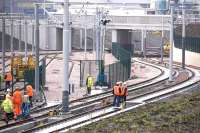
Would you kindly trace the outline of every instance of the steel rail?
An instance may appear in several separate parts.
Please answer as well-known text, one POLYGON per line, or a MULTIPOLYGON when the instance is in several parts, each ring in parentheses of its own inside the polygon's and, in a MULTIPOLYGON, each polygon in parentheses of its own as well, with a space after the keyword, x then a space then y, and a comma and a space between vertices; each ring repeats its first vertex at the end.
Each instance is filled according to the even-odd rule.
MULTIPOLYGON (((111 112, 109 112, 100 116, 95 117, 85 120, 81 122, 77 123, 74 124, 63 128, 57 129, 54 131, 50 133, 56 132, 59 132, 63 130, 68 129, 81 124, 95 119, 98 118, 111 114, 120 110, 115 110, 111 112)), ((144 94, 139 95, 131 97, 128 97, 127 100, 128 101, 134 100, 138 98, 148 96, 148 95, 157 93, 161 91, 169 89, 173 87, 173 85, 169 87, 164 87, 164 88, 159 90, 148 92, 144 94)), ((156 98, 156 99, 167 95, 170 95, 176 92, 180 91, 189 87, 190 87, 196 83, 192 83, 194 84, 191 84, 182 88, 169 92, 165 94, 160 95, 153 98, 151 98, 147 100, 145 100, 145 102, 149 102, 156 98)), ((192 76, 189 76, 191 77, 186 80, 187 81, 188 81, 194 77, 195 76, 194 72, 190 70, 191 74, 192 72, 192 76)), ((177 84, 179 84, 183 83, 181 82, 179 83, 177 84)), ((29 130, 29 131, 33 132, 30 130, 29 130)), ((38 130, 33 130, 36 131, 38 130)))
MULTIPOLYGON (((51 110, 56 109, 60 106, 62 105, 60 104, 56 104, 58 105, 54 105, 46 108, 37 109, 36 107, 36 109, 32 109, 31 113, 32 112, 33 113, 37 113, 47 110, 51 110)), ((164 71, 158 67, 152 66, 154 65, 148 65, 151 66, 160 70, 161 72, 160 74, 156 76, 151 79, 144 81, 133 85, 131 86, 139 85, 145 83, 147 83, 163 75, 164 73, 164 71)), ((92 96, 85 97, 77 100, 74 100, 70 102, 71 104, 77 102, 81 102, 79 101, 85 100, 89 98, 92 98, 100 96, 103 94, 108 94, 112 92, 111 90, 110 90, 106 92, 101 94, 97 94, 92 96)), ((106 97, 102 97, 102 98, 97 99, 89 102, 77 105, 70 107, 70 110, 78 108, 81 106, 85 106, 90 104, 96 101, 96 102, 105 98, 106 97)), ((0 129, 5 129, 5 128, 13 126, 24 122, 20 121, 18 122, 12 123, 4 127, 0 127, 0 129)), ((42 104, 38 106, 42 106, 45 104, 42 104)), ((31 121, 33 119, 27 119, 31 121)), ((111 95, 108 95, 112 97, 112 93, 111 95)), ((25 122, 28 120, 23 121, 25 122)), ((46 115, 45 112, 44 115, 46 115)), ((129 87, 131 87, 130 85, 129 87)), ((38 118, 40 118, 39 116, 38 118)))
MULTIPOLYGON (((73 116, 69 117, 71 118, 66 118, 62 120, 60 120, 50 123, 48 123, 42 126, 39 127, 42 128, 43 128, 51 126, 53 123, 53 125, 56 124, 61 123, 67 121, 69 121, 69 119, 74 119, 79 117, 83 115, 84 115, 86 114, 85 113, 82 114, 81 112, 80 114, 73 116)), ((38 127, 33 128, 35 129, 30 129, 24 132, 32 132, 38 130, 38 127)), ((92 112, 90 111, 86 113, 87 114, 92 112)), ((103 107, 104 108, 99 108, 100 110, 105 108, 103 107)), ((128 98, 128 100, 130 99, 132 98, 128 98)), ((109 108, 111 105, 110 103, 109 108)), ((149 87, 150 87, 150 86, 149 85, 149 87)), ((92 111, 93 113, 93 110, 92 111)))

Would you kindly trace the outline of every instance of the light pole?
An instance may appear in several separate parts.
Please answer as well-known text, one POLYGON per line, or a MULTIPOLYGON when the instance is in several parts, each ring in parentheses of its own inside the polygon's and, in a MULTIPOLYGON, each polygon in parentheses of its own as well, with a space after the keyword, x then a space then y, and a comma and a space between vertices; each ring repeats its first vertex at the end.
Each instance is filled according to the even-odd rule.
POLYGON ((62 96, 62 100, 63 112, 68 112, 69 110, 69 81, 68 77, 69 69, 68 71, 69 67, 69 29, 70 31, 69 22, 69 0, 65 0, 64 3, 64 17, 63 21, 64 19, 63 35, 63 58, 64 64, 63 62, 64 73, 63 71, 64 77, 63 89, 62 96))

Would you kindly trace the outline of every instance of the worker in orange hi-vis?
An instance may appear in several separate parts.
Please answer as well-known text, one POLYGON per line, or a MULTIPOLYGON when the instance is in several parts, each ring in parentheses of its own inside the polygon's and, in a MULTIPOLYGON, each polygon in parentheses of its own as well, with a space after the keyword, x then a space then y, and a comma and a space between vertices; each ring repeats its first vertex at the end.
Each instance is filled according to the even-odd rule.
POLYGON ((19 87, 16 87, 16 88, 13 94, 13 98, 14 112, 14 119, 18 119, 17 118, 21 113, 22 98, 22 95, 19 87))
POLYGON ((26 88, 26 93, 29 97, 30 104, 31 108, 33 106, 32 103, 33 91, 33 87, 31 85, 27 85, 26 88))
POLYGON ((11 72, 6 72, 5 77, 4 75, 5 87, 8 88, 10 87, 10 83, 12 82, 12 77, 13 79, 11 72))

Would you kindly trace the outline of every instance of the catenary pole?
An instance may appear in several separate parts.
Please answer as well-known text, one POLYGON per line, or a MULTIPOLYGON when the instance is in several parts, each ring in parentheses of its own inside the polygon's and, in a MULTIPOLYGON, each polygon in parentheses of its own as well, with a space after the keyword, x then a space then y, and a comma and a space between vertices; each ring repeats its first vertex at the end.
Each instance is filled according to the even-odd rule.
POLYGON ((82 49, 82 35, 83 37, 82 32, 82 26, 80 29, 80 49, 82 49))
POLYGON ((69 55, 72 51, 72 29, 70 24, 69 31, 69 55))
POLYGON ((170 52, 169 67, 169 81, 172 81, 173 80, 172 73, 173 69, 172 71, 173 67, 173 45, 174 41, 173 34, 173 29, 174 31, 173 25, 174 21, 173 23, 173 6, 171 6, 171 19, 170 23, 171 21, 170 30, 170 52))
POLYGON ((186 10, 182 9, 182 68, 185 69, 185 34, 186 36, 185 29, 185 11, 186 10))
POLYGON ((28 51, 27 49, 28 45, 27 47, 28 43, 28 31, 27 27, 28 29, 27 25, 27 21, 25 20, 24 30, 25 40, 25 60, 27 60, 28 51))
POLYGON ((34 26, 34 24, 32 24, 32 54, 34 54, 34 47, 35 45, 34 40, 35 34, 34 29, 35 31, 34 26))
POLYGON ((11 17, 11 28, 10 26, 11 30, 11 56, 13 56, 14 50, 13 37, 13 31, 14 33, 13 26, 13 19, 11 17))
POLYGON ((101 31, 100 26, 100 11, 98 7, 96 10, 96 60, 99 61, 100 59, 100 35, 101 37, 100 33, 100 29, 101 31))
POLYGON ((164 24, 163 20, 164 22, 163 17, 162 15, 162 31, 161 35, 162 33, 161 38, 161 48, 160 46, 161 52, 161 61, 159 62, 163 63, 163 58, 164 52, 163 48, 164 44, 164 24))
POLYGON ((40 87, 39 83, 40 85, 39 78, 40 80, 39 71, 39 17, 38 10, 39 6, 37 3, 35 6, 35 55, 36 59, 35 72, 35 84, 36 96, 36 100, 40 100, 39 101, 41 100, 40 90, 39 86, 40 87))
POLYGON ((5 20, 3 17, 2 22, 2 75, 5 75, 5 20))
POLYGON ((143 55, 145 59, 146 57, 146 51, 147 39, 147 32, 145 28, 144 33, 144 40, 143 51, 143 55))
POLYGON ((87 45, 87 28, 85 23, 84 32, 84 58, 86 59, 87 45))
POLYGON ((144 29, 142 27, 141 32, 141 52, 143 56, 144 53, 144 29))
POLYGON ((63 18, 64 22, 63 35, 63 58, 64 62, 63 66, 64 70, 64 76, 63 89, 62 100, 63 112, 68 112, 69 110, 69 81, 68 77, 69 69, 69 40, 68 42, 69 38, 69 29, 70 31, 69 22, 69 0, 65 0, 64 3, 64 20, 63 18))
POLYGON ((19 27, 19 52, 22 52, 22 44, 21 31, 22 30, 21 26, 22 28, 21 23, 21 18, 20 16, 19 27))

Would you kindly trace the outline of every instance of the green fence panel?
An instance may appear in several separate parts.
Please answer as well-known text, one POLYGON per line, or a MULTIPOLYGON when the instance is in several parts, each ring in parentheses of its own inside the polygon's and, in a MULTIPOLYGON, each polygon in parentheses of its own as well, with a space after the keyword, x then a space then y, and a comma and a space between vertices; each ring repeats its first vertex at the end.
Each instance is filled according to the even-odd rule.
MULTIPOLYGON (((186 37, 185 40, 185 49, 188 51, 199 53, 200 53, 200 38, 196 37, 186 37)), ((175 35, 174 38, 175 47, 181 49, 182 49, 182 36, 178 35, 175 35)))
MULTIPOLYGON (((31 86, 35 87, 35 70, 33 69, 27 69, 29 70, 25 70, 24 73, 24 78, 25 82, 28 82, 26 83, 33 85, 31 86)), ((45 76, 45 65, 40 65, 39 68, 40 73, 39 71, 40 76, 39 74, 40 80, 39 79, 40 82, 40 86, 44 86, 45 85, 45 81, 44 76, 45 78, 44 74, 45 76)))
POLYGON ((132 56, 131 52, 121 47, 119 43, 113 43, 112 46, 112 52, 113 56, 119 60, 120 61, 109 65, 109 82, 111 86, 111 87, 118 81, 124 81, 128 80, 130 76, 131 66, 131 54, 132 56))

